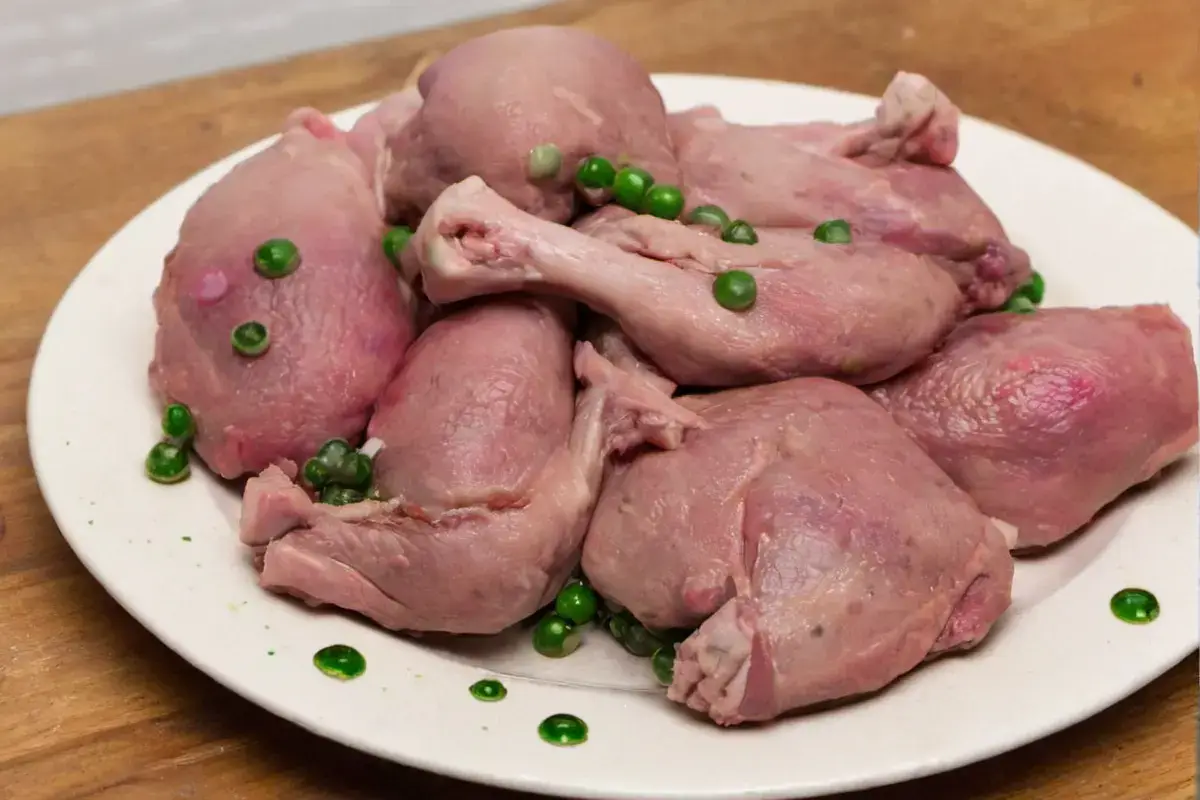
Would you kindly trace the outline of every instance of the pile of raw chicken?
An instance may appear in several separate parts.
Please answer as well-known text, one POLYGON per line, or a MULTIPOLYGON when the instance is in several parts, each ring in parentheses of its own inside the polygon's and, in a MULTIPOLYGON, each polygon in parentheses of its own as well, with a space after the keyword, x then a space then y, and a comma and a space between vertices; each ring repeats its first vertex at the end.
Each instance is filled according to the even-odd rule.
POLYGON ((1036 309, 1042 289, 1028 257, 951 165, 958 147, 958 109, 922 76, 900 73, 886 89, 874 118, 855 124, 741 126, 707 107, 669 115, 644 69, 620 49, 579 30, 546 27, 507 30, 467 42, 431 64, 414 87, 386 99, 348 132, 311 108, 293 112, 278 140, 212 186, 188 213, 154 299, 159 327, 150 380, 165 403, 184 403, 196 417, 195 451, 217 475, 246 482, 240 532, 267 589, 361 613, 388 629, 491 635, 551 604, 573 575, 650 630, 683 629, 667 695, 723 724, 771 719, 787 711, 878 690, 931 657, 977 645, 1010 604, 1013 555, 1068 538, 1129 487, 1150 479, 1197 441, 1197 383, 1189 331, 1165 306, 1036 309), (305 465, 332 438, 363 444, 372 490, 332 501, 305 465), (261 325, 252 346, 231 347, 231 332, 251 321, 261 325), (265 242, 276 248, 274 270, 254 266, 265 242))

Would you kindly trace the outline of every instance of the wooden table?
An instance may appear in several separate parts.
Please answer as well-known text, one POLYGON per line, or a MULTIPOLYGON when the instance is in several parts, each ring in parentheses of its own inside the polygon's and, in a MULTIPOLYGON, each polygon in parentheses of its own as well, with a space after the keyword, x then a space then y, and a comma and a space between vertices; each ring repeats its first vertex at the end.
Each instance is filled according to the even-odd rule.
MULTIPOLYGON (((116 606, 70 553, 39 496, 30 465, 23 416, 28 373, 45 320, 68 283, 93 252, 134 213, 195 170, 275 130, 287 110, 304 103, 331 110, 375 98, 396 87, 422 56, 494 27, 533 22, 580 24, 623 44, 655 71, 715 72, 809 82, 876 95, 898 68, 926 73, 966 110, 1079 155, 1132 185, 1191 223, 1196 215, 1196 35, 1200 14, 1194 0, 753 0, 736 4, 721 0, 627 0, 615 2, 571 2, 527 14, 346 48, 274 64, 0 120, 0 499, 9 532, 0 545, 0 798, 217 798, 224 799, 447 797, 462 800, 498 800, 519 795, 458 783, 374 760, 311 736, 228 693, 169 651, 116 606)), ((1197 668, 1193 657, 1126 702, 1063 734, 986 763, 909 785, 853 795, 854 800, 1013 798, 1024 800, 1183 800, 1195 792, 1197 668)))

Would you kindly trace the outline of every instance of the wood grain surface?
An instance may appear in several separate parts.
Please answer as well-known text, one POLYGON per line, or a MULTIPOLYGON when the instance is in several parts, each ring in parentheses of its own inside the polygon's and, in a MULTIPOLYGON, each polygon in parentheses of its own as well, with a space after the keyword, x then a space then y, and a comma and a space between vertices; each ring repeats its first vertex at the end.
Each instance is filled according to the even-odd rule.
MULTIPOLYGON (((422 56, 494 27, 533 22, 579 24, 625 45, 652 70, 724 73, 802 81, 877 95, 898 68, 926 73, 965 110, 1076 154, 1142 191, 1192 225, 1197 211, 1197 36, 1200 8, 1193 0, 620 0, 613 2, 569 2, 531 13, 360 45, 274 64, 0 120, 0 501, 8 531, 0 545, 0 798, 217 798, 232 800, 443 797, 465 800, 516 799, 516 794, 451 781, 370 759, 319 739, 252 707, 182 661, 119 609, 70 553, 38 493, 26 443, 24 408, 29 369, 46 319, 71 279, 99 246, 142 207, 204 165, 276 130, 286 111, 303 104, 331 110, 369 100, 396 88, 422 56)), ((848 796, 843 800, 1010 799, 1029 800, 1181 800, 1195 796, 1197 664, 1191 659, 1125 702, 1064 733, 988 762, 916 783, 848 796)))

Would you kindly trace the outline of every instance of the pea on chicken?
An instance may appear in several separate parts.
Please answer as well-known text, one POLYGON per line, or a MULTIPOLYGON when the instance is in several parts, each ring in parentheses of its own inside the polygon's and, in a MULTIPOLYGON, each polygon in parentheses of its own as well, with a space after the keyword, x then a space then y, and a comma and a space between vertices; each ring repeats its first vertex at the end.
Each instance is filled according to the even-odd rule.
POLYGON ((234 351, 243 356, 253 358, 263 355, 270 347, 270 335, 265 325, 256 321, 249 321, 238 326, 231 332, 231 343, 234 351))
POLYGON ((277 279, 292 274, 299 267, 301 259, 298 248, 291 240, 283 238, 269 239, 258 247, 254 255, 254 265, 257 272, 264 277, 271 279, 277 279))

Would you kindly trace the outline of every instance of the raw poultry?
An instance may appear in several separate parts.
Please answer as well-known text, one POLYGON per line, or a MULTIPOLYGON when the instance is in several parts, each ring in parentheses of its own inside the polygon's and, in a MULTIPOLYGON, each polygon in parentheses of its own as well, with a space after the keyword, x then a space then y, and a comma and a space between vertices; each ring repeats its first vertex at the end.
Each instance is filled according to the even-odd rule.
POLYGON ((681 646, 669 695, 725 724, 772 718, 789 709, 877 690, 933 654, 968 647, 979 641, 1009 604, 1013 565, 1003 536, 886 414, 859 390, 834 381, 809 378, 682 398, 679 402, 705 422, 673 452, 645 452, 619 463, 607 482, 588 531, 582 566, 595 587, 653 629, 698 628, 681 646))
POLYGON ((417 232, 407 265, 415 266, 425 295, 438 304, 489 294, 523 290, 567 296, 615 319, 631 340, 677 383, 701 386, 733 386, 807 375, 839 376, 860 384, 888 378, 928 354, 952 328, 962 309, 962 298, 952 279, 932 261, 873 241, 845 247, 814 242, 811 236, 754 245, 730 244, 707 233, 653 217, 643 219, 649 233, 635 253, 611 243, 600 226, 584 226, 590 236, 522 212, 475 177, 448 188, 431 207, 417 232), (712 300, 714 276, 735 269, 751 276, 758 290, 754 307, 742 311, 723 307, 712 300))
POLYGON ((872 394, 959 485, 972 495, 983 511, 1015 528, 1018 548, 1034 548, 1056 543, 1085 525, 1106 505, 1128 489, 1147 480, 1188 451, 1197 441, 1197 380, 1189 330, 1165 305, 1094 309, 1050 308, 1031 315, 1000 314, 976 317, 959 327, 941 351, 902 377, 876 388, 872 394))
POLYGON ((388 136, 389 160, 383 189, 393 218, 415 223, 446 187, 474 174, 522 209, 551 221, 568 222, 580 201, 574 192, 574 165, 587 156, 621 157, 642 165, 667 182, 679 182, 662 100, 645 71, 634 59, 610 43, 583 31, 551 27, 529 27, 501 31, 466 42, 435 62, 421 75, 418 86, 424 103, 409 124, 393 125, 388 136))
POLYGON ((343 133, 320 113, 304 108, 290 116, 279 142, 238 166, 203 194, 186 216, 153 298, 158 324, 150 381, 164 402, 185 404, 199 421, 194 448, 216 474, 228 479, 259 471, 282 459, 301 460, 331 437, 355 437, 363 430, 375 403, 414 336, 412 296, 378 246, 386 229, 371 188, 371 176, 343 133))
POLYGON ((672 116, 671 127, 688 200, 695 205, 713 204, 754 225, 811 228, 830 218, 845 219, 854 233, 881 239, 905 250, 935 256, 958 277, 974 307, 996 309, 1031 275, 1028 255, 1010 242, 995 214, 951 166, 958 151, 959 110, 923 76, 899 72, 885 91, 873 119, 849 125, 820 122, 798 125, 745 126, 726 122, 715 108, 704 107, 672 116))
POLYGON ((558 592, 574 567, 616 427, 636 436, 622 441, 629 448, 646 439, 669 447, 681 435, 668 427, 688 424, 690 415, 653 387, 631 381, 583 344, 575 368, 590 387, 575 397, 570 306, 517 297, 457 310, 431 325, 412 347, 400 373, 385 391, 368 430, 383 447, 374 463, 374 484, 380 499, 337 505, 315 502, 280 468, 274 467, 247 484, 241 526, 242 541, 261 550, 262 585, 308 600, 353 609, 392 629, 486 634, 498 632, 535 612, 558 592), (672 419, 625 427, 629 414, 661 410, 672 419))
POLYGON ((279 141, 220 181, 190 211, 154 301, 160 324, 151 380, 165 402, 185 405, 195 417, 197 454, 222 477, 260 471, 245 486, 240 532, 266 589, 363 614, 390 630, 493 634, 532 617, 534 647, 545 656, 570 655, 581 625, 602 623, 633 654, 649 656, 671 698, 727 726, 877 691, 935 655, 978 646, 1009 605, 1014 569, 1011 550, 1047 545, 1076 531, 1121 493, 1188 452, 1198 437, 1195 363, 1189 330, 1166 308, 1042 310, 1044 279, 952 164, 958 152, 959 109, 923 76, 898 73, 870 119, 855 124, 740 125, 705 107, 668 115, 648 75, 629 55, 583 31, 543 27, 500 32, 458 46, 343 134, 316 111, 297 111, 279 141), (249 320, 262 321, 270 339, 235 336, 249 320))

